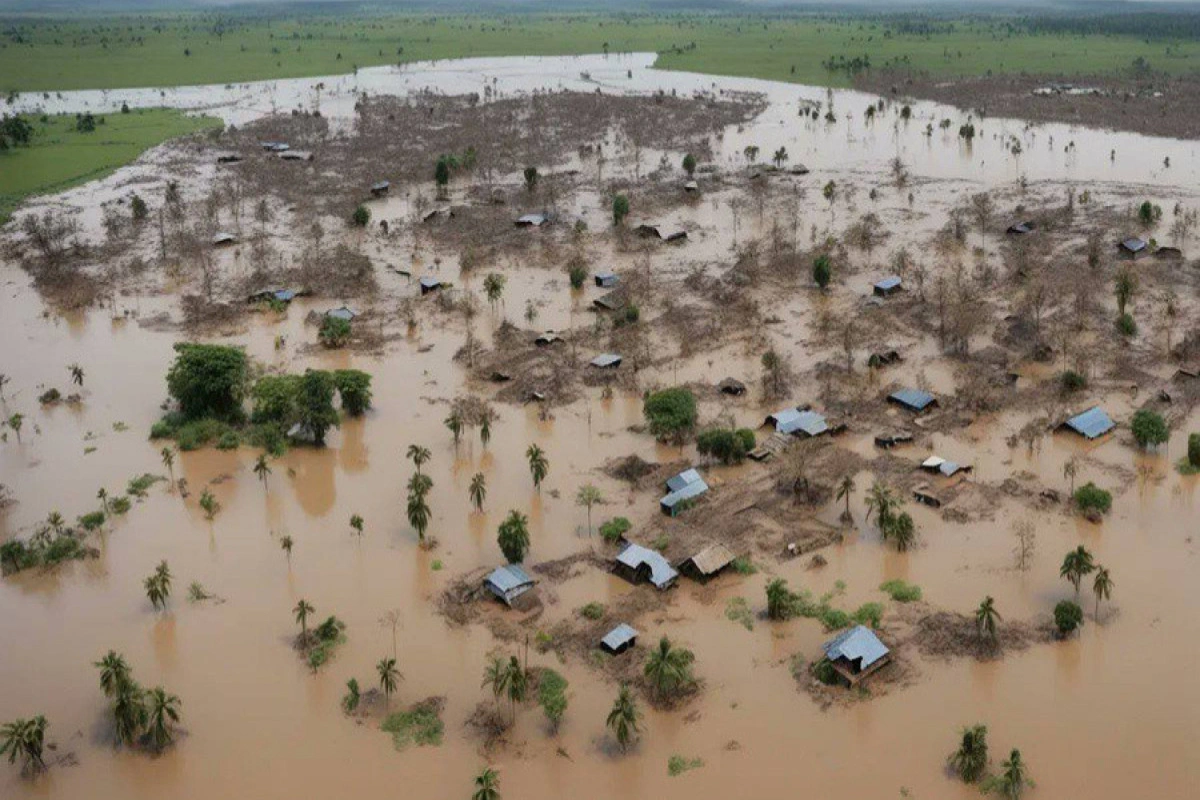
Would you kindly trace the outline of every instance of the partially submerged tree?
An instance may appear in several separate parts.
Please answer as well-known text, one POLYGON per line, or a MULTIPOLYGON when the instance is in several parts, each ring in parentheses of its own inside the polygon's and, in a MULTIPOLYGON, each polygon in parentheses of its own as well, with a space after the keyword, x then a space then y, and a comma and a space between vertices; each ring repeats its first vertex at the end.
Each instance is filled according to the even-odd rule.
POLYGON ((961 735, 961 741, 957 750, 949 756, 948 762, 951 769, 963 782, 974 783, 984 776, 988 763, 987 727, 981 724, 963 728, 961 735))
POLYGON ((626 751, 629 744, 636 738, 639 731, 638 724, 640 717, 634 698, 628 686, 622 683, 617 697, 607 717, 606 725, 613 733, 622 751, 626 751))
POLYGON ((595 504, 603 502, 603 496, 598 488, 589 483, 580 487, 577 493, 576 500, 576 505, 586 508, 587 518, 588 534, 591 535, 592 531, 592 522, 591 518, 592 508, 595 504))
POLYGON ((18 718, 0 727, 0 756, 7 755, 10 764, 15 764, 19 758, 22 762, 22 774, 33 774, 47 768, 43 756, 45 744, 45 734, 48 724, 44 716, 39 715, 29 719, 18 718))
POLYGON ((498 528, 498 544, 502 552, 509 563, 522 563, 527 553, 530 545, 530 538, 527 525, 528 521, 526 517, 516 510, 512 510, 498 528))

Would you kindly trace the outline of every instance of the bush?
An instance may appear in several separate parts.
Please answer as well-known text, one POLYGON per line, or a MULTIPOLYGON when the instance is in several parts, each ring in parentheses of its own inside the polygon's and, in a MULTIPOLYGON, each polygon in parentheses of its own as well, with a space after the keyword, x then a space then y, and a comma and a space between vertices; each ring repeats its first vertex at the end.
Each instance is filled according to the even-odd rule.
POLYGON ((252 409, 251 419, 255 424, 273 422, 289 425, 294 421, 297 415, 297 400, 299 393, 300 377, 293 375, 265 375, 257 380, 251 390, 252 409))
POLYGON ((740 556, 735 558, 731 564, 732 569, 739 575, 749 575, 756 574, 758 569, 749 557, 745 556, 740 556))
POLYGON ((326 316, 323 320, 319 330, 318 337, 321 344, 328 348, 341 348, 349 341, 351 334, 351 324, 349 320, 336 317, 326 316))
POLYGON ((103 511, 95 511, 83 515, 78 518, 78 522, 80 527, 87 531, 93 531, 100 528, 105 522, 106 516, 103 511))
POLYGON ((1096 486, 1091 481, 1077 489, 1074 495, 1075 503, 1080 510, 1085 512, 1094 511, 1102 514, 1107 512, 1111 509, 1112 499, 1111 493, 1096 486))
POLYGON ((338 370, 333 373, 335 383, 344 409, 349 416, 360 416, 371 407, 372 392, 370 387, 371 381, 371 375, 363 371, 352 369, 338 370))
POLYGON ((240 445, 240 439, 238 433, 232 430, 227 430, 219 437, 216 443, 216 448, 225 451, 237 449, 240 445))
POLYGON ((570 284, 573 289, 578 290, 583 287, 588 275, 586 267, 581 264, 573 264, 568 271, 570 284))
POLYGON ((1127 312, 1119 317, 1116 324, 1118 332, 1125 336, 1131 337, 1137 334, 1137 325, 1132 315, 1127 312))
POLYGON ((228 424, 219 420, 208 418, 189 421, 175 431, 175 438, 180 450, 187 451, 196 450, 217 440, 229 430, 228 424))
POLYGON ((613 198, 612 205, 612 212, 614 225, 620 225, 630 212, 630 205, 628 197, 623 194, 618 194, 613 198))
POLYGON ((820 255, 813 261, 813 281, 822 289, 826 289, 831 279, 832 274, 830 260, 827 255, 820 255))
POLYGON ((860 606, 852 615, 853 621, 859 624, 868 626, 872 628, 879 628, 883 613, 883 608, 882 604, 875 602, 868 602, 860 606))
POLYGON ((723 464, 740 463, 748 452, 754 448, 754 437, 753 432, 746 429, 735 431, 725 428, 712 428, 699 433, 697 437, 697 450, 702 455, 717 459, 723 464), (744 433, 749 433, 749 439, 745 438, 744 433))
POLYGON ((247 380, 248 366, 247 356, 241 348, 228 346, 187 343, 178 343, 174 346, 177 356, 167 375, 168 392, 178 403, 181 411, 187 418, 213 417, 218 419, 237 420, 243 415, 241 405, 247 380))
POLYGON ((1169 437, 1169 430, 1163 417, 1155 412, 1145 408, 1134 413, 1131 423, 1131 429, 1135 439, 1142 448, 1160 445, 1168 441, 1169 437))
POLYGON ((606 606, 598 602, 590 602, 581 608, 579 613, 585 618, 593 621, 601 619, 604 615, 606 611, 606 606))
POLYGON ((1188 442, 1187 457, 1189 464, 1193 467, 1200 468, 1200 433, 1193 433, 1189 435, 1188 442))
POLYGON ((1054 611, 1055 624, 1061 636, 1067 636, 1076 630, 1083 623, 1083 612, 1079 605, 1069 600, 1063 600, 1056 605, 1054 611))
POLYGON ((609 543, 616 543, 632 527, 631 523, 627 518, 621 517, 616 517, 601 524, 599 528, 599 533, 604 540, 609 543))
POLYGON ((628 325, 636 324, 640 318, 640 311, 637 305, 631 303, 621 310, 618 315, 613 318, 614 327, 621 327, 628 325))
POLYGON ((812 673, 815 678, 822 683, 828 685, 833 685, 838 683, 838 675, 831 663, 827 658, 823 658, 812 666, 812 673))
POLYGON ((683 168, 690 178, 693 176, 697 166, 697 160, 691 153, 687 153, 683 158, 682 163, 683 168))
POLYGON ((1061 383, 1064 390, 1071 392, 1081 390, 1087 386, 1087 380, 1085 376, 1080 373, 1073 370, 1065 370, 1061 375, 1061 383))
POLYGON ((910 584, 901 579, 893 579, 881 584, 880 590, 888 594, 893 601, 904 603, 918 601, 922 598, 922 591, 920 587, 914 584, 910 584))
POLYGON ((365 227, 369 224, 371 216, 370 210, 363 205, 359 204, 354 210, 351 215, 351 224, 357 227, 365 227))
POLYGON ((697 419, 697 409, 696 398, 690 390, 683 388, 671 388, 650 394, 644 401, 643 412, 651 434, 661 440, 671 439, 680 440, 695 427, 697 419))
POLYGON ((323 444, 326 432, 329 428, 339 424, 339 417, 333 405, 333 399, 336 389, 332 374, 325 371, 308 369, 302 377, 297 401, 298 407, 298 421, 318 445, 323 444))

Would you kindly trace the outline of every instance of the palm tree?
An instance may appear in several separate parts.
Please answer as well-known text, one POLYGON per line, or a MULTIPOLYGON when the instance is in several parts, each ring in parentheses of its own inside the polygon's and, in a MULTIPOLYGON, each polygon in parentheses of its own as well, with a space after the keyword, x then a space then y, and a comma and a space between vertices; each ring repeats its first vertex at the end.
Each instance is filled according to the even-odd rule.
POLYGON ((294 543, 293 538, 289 535, 284 535, 280 540, 280 546, 285 552, 290 565, 290 556, 291 556, 294 543))
POLYGON ((1093 590, 1096 598, 1095 615, 1098 622, 1099 605, 1102 599, 1106 600, 1110 598, 1114 584, 1110 577, 1108 568, 1100 566, 1097 569, 1093 584, 1093 590))
POLYGON ((483 448, 486 450, 490 441, 491 435, 491 413, 485 413, 480 424, 480 437, 483 448))
POLYGON ((495 273, 490 273, 485 277, 483 285, 487 299, 494 311, 497 304, 501 301, 506 282, 505 276, 495 273))
POLYGON ((46 768, 43 756, 45 733, 48 724, 44 716, 39 715, 31 719, 17 719, 0 727, 0 755, 7 754, 10 764, 15 763, 19 757, 23 760, 22 771, 35 772, 46 768))
POLYGON ((515 655, 511 656, 506 670, 507 674, 506 684, 508 697, 510 702, 512 721, 515 722, 515 704, 525 700, 528 682, 526 672, 515 655))
POLYGON ((171 478, 171 482, 174 483, 174 479, 173 468, 175 460, 175 451, 169 446, 167 447, 163 447, 160 454, 162 462, 167 469, 171 478))
POLYGON ((146 693, 136 682, 131 679, 120 684, 111 710, 113 717, 115 732, 118 744, 133 745, 148 722, 148 710, 146 704, 146 693))
POLYGON ((789 157, 786 148, 781 146, 774 153, 772 159, 777 168, 781 168, 783 163, 787 161, 789 157))
POLYGON ((638 722, 640 716, 634 699, 627 685, 622 684, 614 704, 607 717, 606 724, 613 732, 622 751, 625 752, 629 743, 633 740, 639 731, 638 722))
POLYGON ((77 363, 73 363, 67 367, 73 383, 74 384, 82 387, 84 383, 84 369, 77 363))
POLYGON ((1027 769, 1022 759, 1019 749, 1013 749, 1008 760, 1002 763, 1000 775, 991 781, 989 787, 990 791, 999 794, 1007 800, 1020 800, 1026 789, 1033 786, 1033 781, 1029 778, 1027 769))
POLYGON ((578 490, 576 504, 586 508, 588 525, 588 534, 591 535, 592 531, 592 525, 591 516, 592 508, 595 504, 603 502, 603 497, 599 489, 591 484, 586 484, 578 490))
POLYGON ((994 607, 994 599, 988 595, 981 603, 975 614, 977 633, 982 638, 986 638, 995 643, 997 633, 997 622, 1001 617, 994 607))
POLYGON ((207 487, 202 490, 201 495, 199 500, 199 504, 204 511, 206 519, 212 520, 220 508, 220 504, 216 500, 210 490, 207 487))
POLYGON ((1081 544, 1075 550, 1068 552, 1060 569, 1060 577, 1065 577, 1073 585, 1077 600, 1079 593, 1082 578, 1096 570, 1092 556, 1081 544))
POLYGON ((673 647, 668 637, 662 636, 658 648, 649 655, 644 666, 644 675, 659 698, 693 682, 691 667, 695 657, 690 650, 673 647))
POLYGON ((1075 482, 1078 471, 1078 462, 1076 457, 1072 456, 1064 463, 1063 472, 1064 479, 1069 480, 1069 492, 1073 497, 1075 490, 1075 482))
POLYGON ((47 518, 47 523, 52 530, 57 534, 61 534, 62 531, 65 525, 65 520, 59 511, 52 511, 47 518))
POLYGON ((856 487, 852 474, 847 474, 843 478, 838 487, 836 496, 836 500, 845 502, 845 509, 841 517, 847 521, 851 521, 853 518, 850 511, 850 502, 852 494, 856 487))
POLYGON ((156 575, 151 575, 144 580, 144 587, 147 596, 155 610, 159 610, 160 606, 165 607, 166 603, 166 599, 164 595, 159 581, 156 575))
POLYGON ((949 766, 964 782, 972 783, 980 779, 986 770, 988 762, 987 728, 984 724, 963 728, 960 746, 948 759, 949 766))
POLYGON ((461 414, 457 410, 453 410, 443 422, 452 435, 456 450, 460 443, 464 426, 464 421, 461 414))
POLYGON ((431 519, 431 512, 425 498, 428 489, 424 487, 432 486, 432 481, 426 476, 416 473, 410 483, 410 492, 407 503, 407 517, 410 523, 417 532, 421 543, 425 543, 425 534, 431 519))
POLYGON ((177 724, 180 718, 179 709, 181 702, 177 695, 169 694, 161 687, 156 687, 148 693, 149 711, 149 737, 153 749, 160 751, 172 742, 173 737, 171 729, 171 724, 177 724))
POLYGON ((471 502, 475 507, 476 511, 482 513, 483 505, 487 495, 486 480, 484 474, 480 472, 475 474, 472 478, 469 485, 469 497, 471 502))
POLYGON ((511 510, 506 518, 500 525, 498 531, 498 544, 509 563, 521 563, 528 551, 530 543, 530 538, 527 526, 527 517, 516 510, 511 510))
POLYGON ((475 779, 475 783, 476 789, 472 796, 472 800, 500 800, 501 796, 499 789, 499 779, 497 771, 487 766, 475 779))
POLYGON ((383 658, 377 664, 377 670, 380 681, 380 686, 384 693, 386 700, 390 708, 390 697, 396 691, 400 675, 395 658, 383 658))
POLYGON ((98 490, 97 497, 101 504, 101 511, 107 515, 109 513, 108 498, 108 491, 103 487, 98 490))
POLYGON ((112 698, 116 696, 122 686, 131 680, 131 670, 122 655, 111 650, 99 661, 93 664, 100 669, 100 683, 102 690, 106 697, 112 698))
POLYGON ((363 534, 364 524, 364 520, 359 514, 352 514, 350 521, 350 526, 360 538, 363 534))
POLYGON ((307 620, 310 614, 314 613, 315 608, 304 599, 300 599, 293 610, 297 622, 301 625, 302 631, 302 642, 306 645, 308 641, 307 632, 307 620))
POLYGON ((267 479, 272 471, 269 465, 265 454, 260 454, 257 458, 253 471, 263 483, 265 488, 267 485, 267 479))
POLYGON ((869 490, 866 503, 868 508, 867 519, 869 519, 873 511, 876 515, 881 531, 885 528, 887 523, 891 518, 898 505, 898 499, 890 488, 877 480, 869 490))
POLYGON ((482 687, 490 687, 498 711, 501 696, 506 692, 509 675, 506 665, 500 657, 494 655, 488 663, 485 669, 482 687))
POLYGON ((531 444, 527 450, 526 454, 535 488, 540 492, 540 486, 548 474, 549 468, 549 463, 543 450, 537 444, 531 444))
POLYGON ((414 444, 408 447, 407 452, 407 458, 412 461, 418 474, 420 474, 422 466, 430 460, 431 456, 431 452, 427 447, 414 444))
POLYGON ((8 418, 7 423, 13 429, 19 445, 21 442, 21 437, 20 433, 23 423, 24 416, 19 413, 14 413, 8 418))

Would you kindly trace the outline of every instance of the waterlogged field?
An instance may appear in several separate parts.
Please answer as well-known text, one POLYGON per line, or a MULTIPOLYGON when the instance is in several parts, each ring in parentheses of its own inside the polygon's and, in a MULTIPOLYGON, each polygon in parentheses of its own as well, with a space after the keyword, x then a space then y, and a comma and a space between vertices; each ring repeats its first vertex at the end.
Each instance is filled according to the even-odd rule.
POLYGON ((931 23, 867 18, 689 15, 610 15, 414 16, 410 15, 259 17, 224 15, 99 17, 82 20, 26 18, 9 19, 0 34, 0 92, 18 92, 221 83, 345 73, 361 67, 450 58, 515 55, 565 55, 610 52, 658 52, 659 68, 848 87, 854 74, 843 63, 866 58, 876 68, 895 66, 950 76, 998 73, 1095 74, 1129 69, 1137 59, 1169 74, 1194 72, 1200 64, 1200 45, 1194 39, 1160 30, 1153 40, 1142 36, 1032 32, 1018 20, 965 20, 931 23))

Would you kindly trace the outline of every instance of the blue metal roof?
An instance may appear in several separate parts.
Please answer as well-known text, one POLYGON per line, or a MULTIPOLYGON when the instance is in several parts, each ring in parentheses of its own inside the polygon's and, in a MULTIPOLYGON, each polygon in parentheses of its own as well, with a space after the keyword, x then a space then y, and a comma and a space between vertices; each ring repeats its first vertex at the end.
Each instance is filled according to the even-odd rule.
POLYGON ((1131 252, 1139 252, 1148 246, 1146 241, 1136 237, 1132 237, 1122 241, 1120 246, 1131 252))
POLYGON ((296 297, 296 293, 294 290, 286 289, 284 290, 276 290, 271 293, 275 300, 282 302, 289 302, 296 297))
POLYGON ((441 280, 432 276, 427 276, 420 278, 419 282, 422 287, 427 288, 435 288, 441 285, 441 280))
POLYGON ((776 430, 788 434, 803 433, 811 437, 815 437, 828 431, 828 426, 824 416, 814 411, 797 412, 789 421, 777 423, 776 430))
POLYGON ((874 288, 884 291, 889 291, 899 287, 902 282, 900 277, 893 275, 882 279, 874 284, 874 288))
POLYGON ((691 483, 680 489, 671 492, 667 494, 660 500, 660 504, 664 510, 670 511, 682 501, 700 496, 707 492, 709 488, 702 479, 695 482, 691 483))
POLYGON ((590 362, 592 366, 599 367, 612 367, 619 366, 623 358, 617 354, 606 353, 596 357, 590 362))
POLYGON ((635 570, 645 564, 651 568, 651 581, 657 588, 662 589, 670 585, 678 576, 677 572, 661 554, 637 544, 631 543, 617 556, 617 560, 620 564, 635 570))
POLYGON ((352 320, 358 315, 355 311, 345 306, 339 308, 328 310, 324 316, 348 321, 352 320))
POLYGON ((913 410, 922 411, 935 401, 932 395, 922 390, 917 389, 905 388, 897 391, 889 395, 889 399, 913 410))
POLYGON ((865 669, 889 653, 888 649, 869 628, 859 625, 849 630, 845 631, 823 645, 826 657, 833 661, 842 658, 853 661, 861 658, 861 669, 865 669))
POLYGON ((691 484, 697 481, 703 482, 701 476, 695 468, 690 468, 667 480, 666 484, 669 491, 678 491, 691 484))
POLYGON ((534 583, 533 579, 518 565, 510 564, 496 568, 485 578, 485 584, 495 593, 502 597, 508 598, 520 593, 532 587, 534 583))
POLYGON ((1104 410, 1097 406, 1067 420, 1066 426, 1089 439, 1094 439, 1107 433, 1114 428, 1115 424, 1104 410))
POLYGON ((632 642, 638 636, 638 632, 629 625, 625 623, 621 623, 613 629, 602 638, 601 642, 607 649, 615 651, 632 642))

